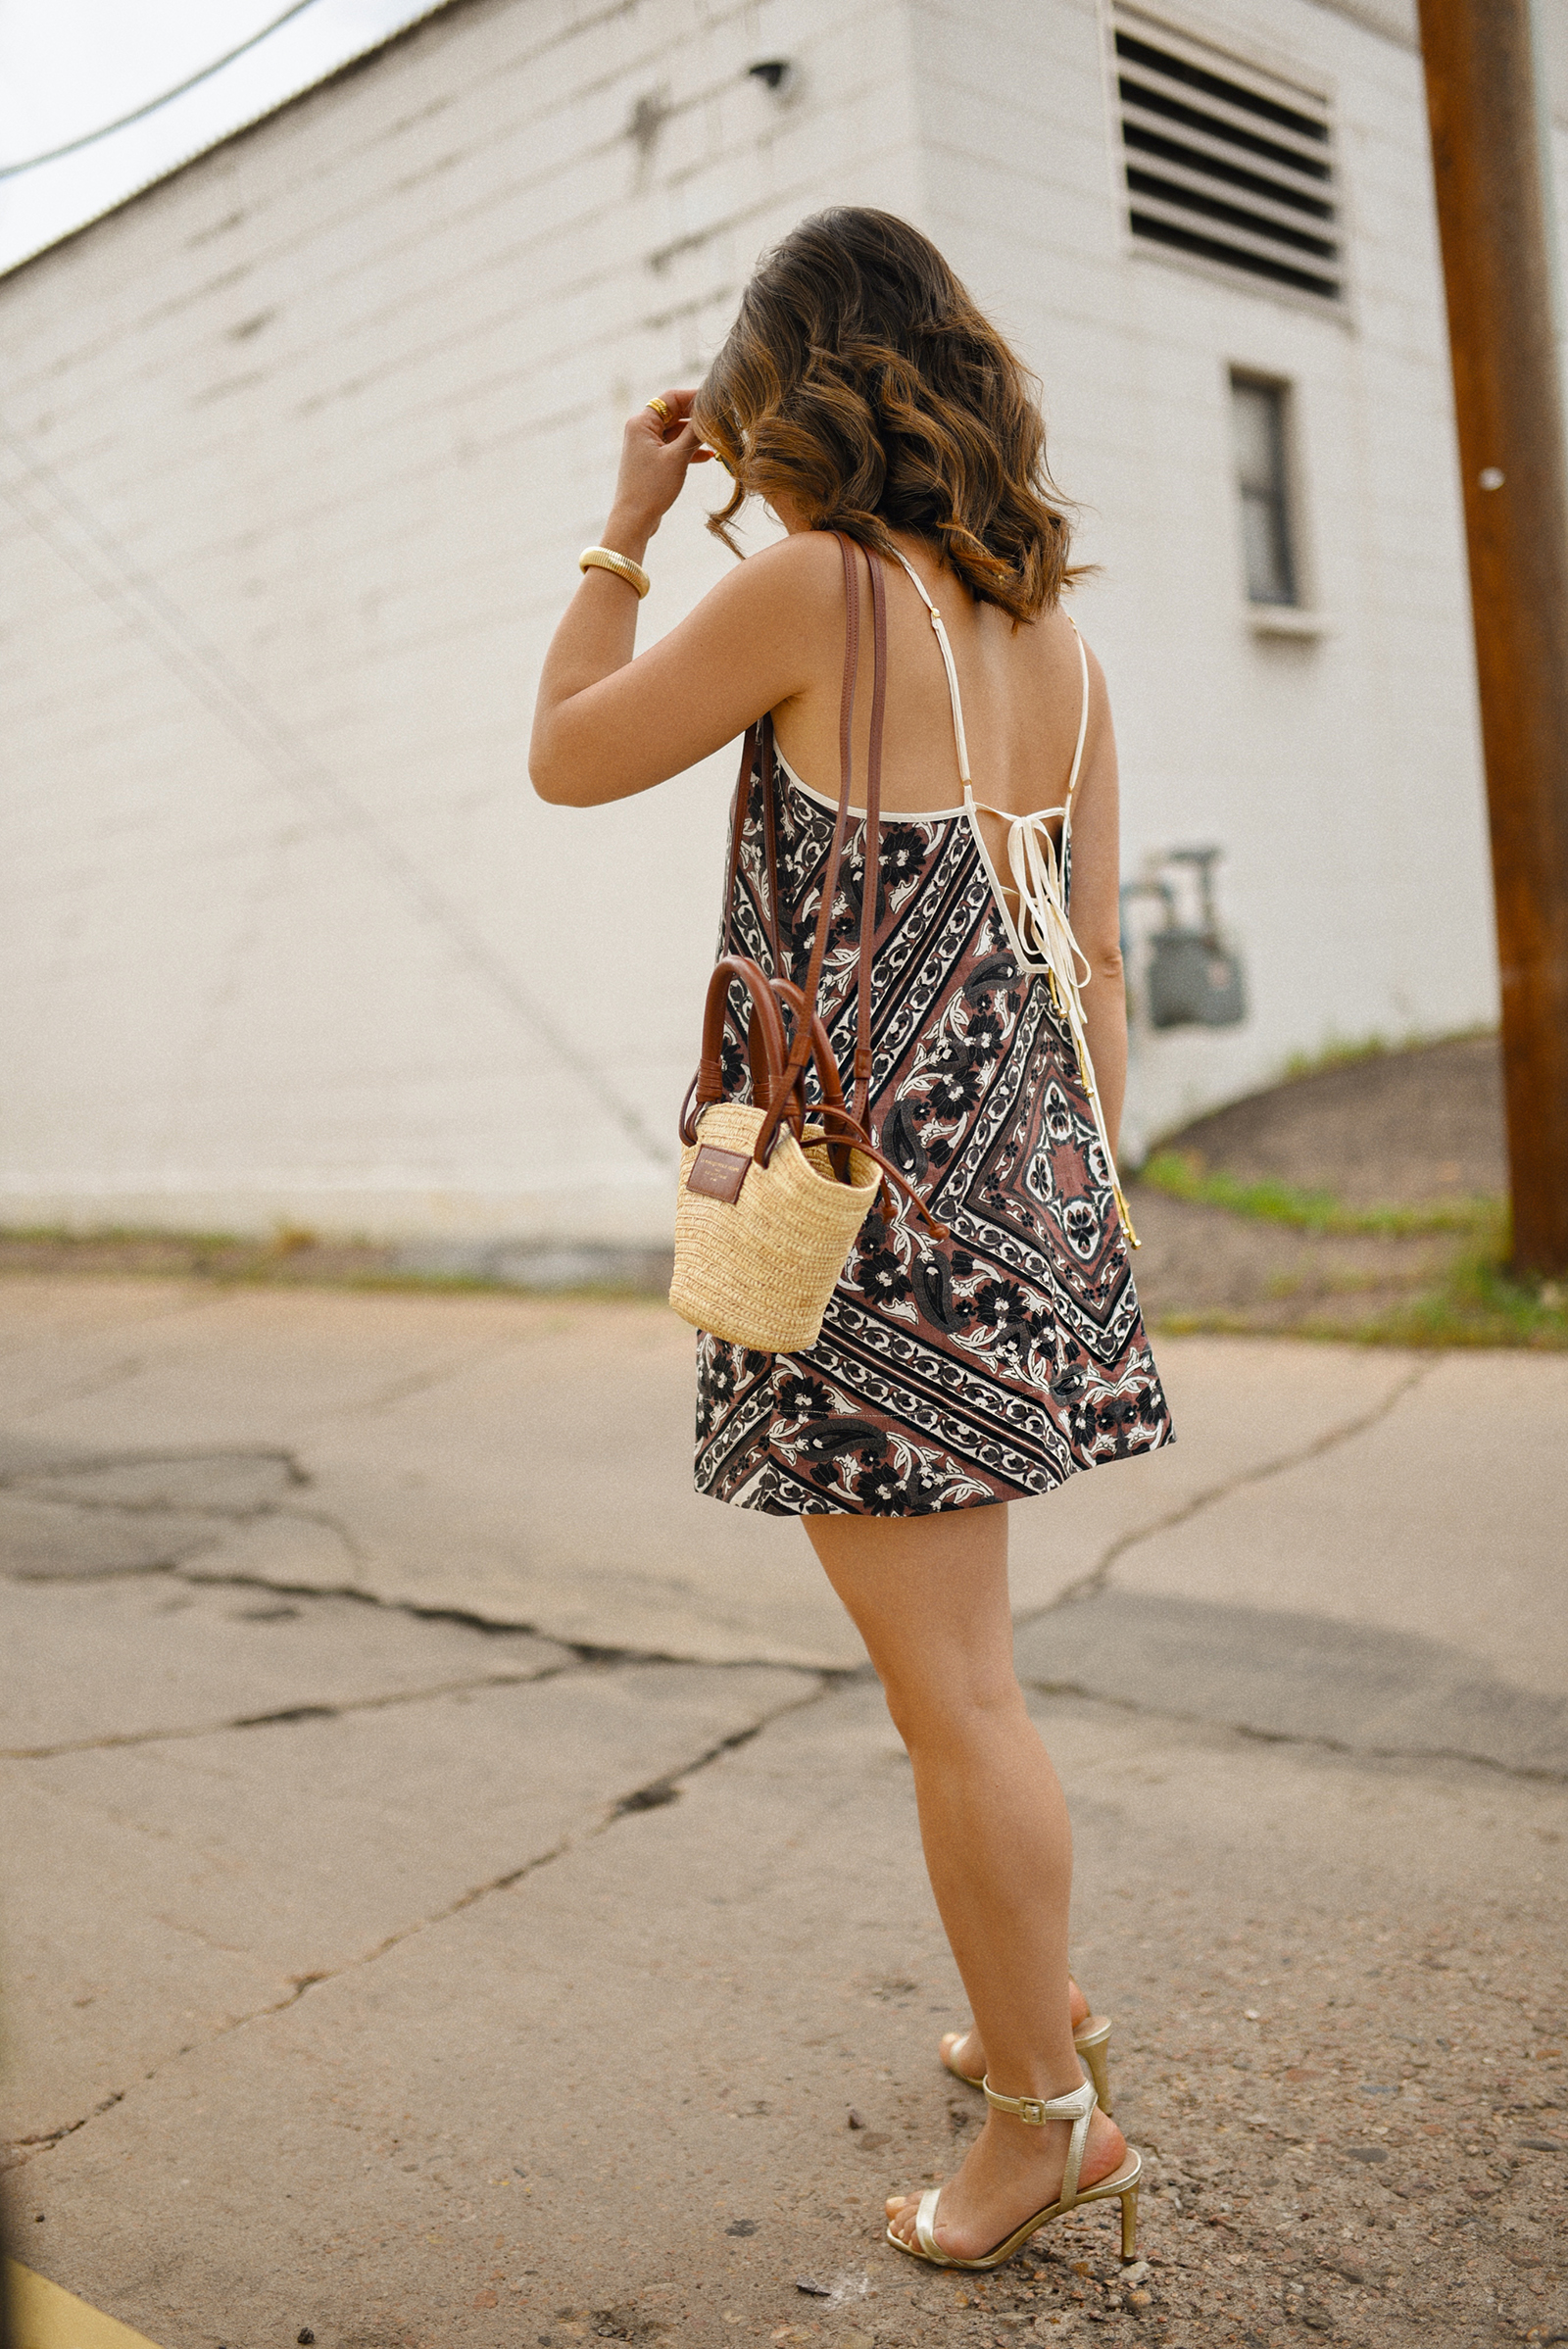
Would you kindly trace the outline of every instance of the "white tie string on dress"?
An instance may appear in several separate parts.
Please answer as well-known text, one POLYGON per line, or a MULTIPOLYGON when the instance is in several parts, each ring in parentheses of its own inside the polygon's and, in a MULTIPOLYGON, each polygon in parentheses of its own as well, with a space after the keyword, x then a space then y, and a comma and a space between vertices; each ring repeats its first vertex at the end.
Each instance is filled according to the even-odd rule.
POLYGON ((1073 760, 1062 805, 1019 816, 974 800, 956 664, 941 613, 906 558, 893 549, 928 611, 946 669, 965 810, 989 871, 990 859, 978 822, 978 812, 990 812, 1007 825, 1007 860, 1020 903, 1017 923, 1013 925, 999 888, 996 895, 1022 961, 1046 971, 1054 1004, 1066 1020, 1121 1220, 1131 1248, 1139 1246, 1119 1181, 1088 1044, 1081 990, 1091 982, 1092 966, 1075 939, 1068 916, 1065 886, 1072 807, 1085 747, 1089 710, 1089 677, 1086 651, 1075 621, 1066 613, 1077 642, 1082 682, 1081 711, 1073 760), (1059 848, 1048 828, 1059 818, 1062 826, 1059 848))

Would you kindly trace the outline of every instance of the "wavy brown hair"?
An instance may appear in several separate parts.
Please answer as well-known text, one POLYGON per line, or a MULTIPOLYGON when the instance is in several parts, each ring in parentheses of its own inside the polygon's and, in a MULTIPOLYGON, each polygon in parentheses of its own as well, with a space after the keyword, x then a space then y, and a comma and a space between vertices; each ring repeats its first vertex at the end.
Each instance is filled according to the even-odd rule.
POLYGON ((1069 507, 1049 477, 1037 381, 976 305, 929 238, 884 211, 844 207, 808 217, 764 258, 743 294, 738 318, 698 394, 692 420, 734 477, 733 495, 707 526, 739 554, 730 524, 749 497, 783 492, 803 505, 814 528, 838 530, 889 554, 891 529, 929 541, 973 596, 1023 621, 1055 604, 1068 572, 1069 507))

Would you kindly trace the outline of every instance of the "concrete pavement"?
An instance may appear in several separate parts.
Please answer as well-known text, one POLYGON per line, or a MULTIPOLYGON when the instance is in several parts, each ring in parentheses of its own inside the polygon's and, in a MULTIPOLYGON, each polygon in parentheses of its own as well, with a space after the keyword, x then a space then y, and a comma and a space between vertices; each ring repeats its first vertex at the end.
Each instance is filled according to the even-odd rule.
MULTIPOLYGON (((658 1303, 612 1305, 505 1297, 212 1290, 195 1284, 14 1282, 0 1292, 0 1537, 12 1564, 39 1577, 178 1565, 187 1579, 246 1580, 464 1614, 572 1642, 701 1660, 856 1668, 861 1648, 792 1525, 719 1507, 691 1491, 691 1333, 658 1303)), ((1306 1611, 1348 1625, 1447 1640, 1493 1673, 1550 1698, 1568 1688, 1568 1632, 1560 1597, 1568 1358, 1501 1353, 1434 1355, 1254 1340, 1180 1339, 1159 1346, 1179 1443, 1013 1512, 1014 1599, 1024 1619, 1090 1586, 1306 1611)))
POLYGON ((1563 1905, 1568 1664, 1562 1532, 1568 1361, 1183 1339, 1159 1347, 1181 1440, 1014 1512, 1020 1666, 1068 1786, 1079 1842, 1075 1962, 1116 2026, 1119 2118, 1151 2154, 1150 2276, 1119 2291, 1107 2219, 1077 2221, 989 2285, 912 2269, 876 2240, 880 2194, 949 2167, 975 2102, 934 2066, 934 2037, 962 2003, 919 1872, 907 1769, 861 1656, 796 1530, 721 1509, 689 1493, 690 1336, 658 1306, 15 1281, 0 1289, 0 1633, 6 1655, 10 2186, 18 2256, 170 2349, 247 2349, 313 2330, 323 2349, 599 2338, 904 2343, 1105 2327, 1106 2340, 1398 2339, 1440 2311, 1454 2342, 1568 2335, 1558 2258, 1565 2206, 1563 1905))

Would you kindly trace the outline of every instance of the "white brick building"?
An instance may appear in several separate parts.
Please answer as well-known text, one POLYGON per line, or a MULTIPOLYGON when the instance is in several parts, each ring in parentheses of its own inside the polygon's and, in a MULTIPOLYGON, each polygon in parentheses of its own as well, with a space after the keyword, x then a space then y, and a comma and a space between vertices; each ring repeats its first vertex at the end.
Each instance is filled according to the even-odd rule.
MULTIPOLYGON (((660 385, 698 378, 760 248, 827 201, 886 205, 924 225, 1044 378, 1055 472, 1085 507, 1083 552, 1104 566, 1075 607, 1110 676, 1122 742, 1127 869, 1181 842, 1220 843, 1222 908, 1247 956, 1252 1008, 1243 1026, 1139 1036, 1133 1119, 1143 1135, 1253 1086, 1332 1039, 1445 1031, 1493 1016, 1493 946, 1461 536, 1419 64, 1407 0, 1164 0, 1113 22, 1090 0, 463 0, 0 282, 4 637, 0 1216, 4 1221, 657 1239, 668 1232, 672 1132, 714 936, 730 754, 643 800, 586 814, 537 804, 523 768, 534 674, 583 544, 602 527, 623 414, 660 385), (1233 412, 1235 374, 1282 399, 1294 574, 1250 604, 1233 412), (1274 126, 1277 104, 1322 122, 1329 218, 1202 177, 1216 121, 1274 126), (1298 288, 1236 265, 1295 217, 1311 232, 1298 288), (789 60, 777 91, 748 68, 789 60), (1199 231, 1235 253, 1194 258, 1199 231)), ((666 627, 727 562, 691 502, 655 541, 645 631, 666 627)), ((1568 0, 1547 0, 1557 118, 1568 122, 1568 0)))

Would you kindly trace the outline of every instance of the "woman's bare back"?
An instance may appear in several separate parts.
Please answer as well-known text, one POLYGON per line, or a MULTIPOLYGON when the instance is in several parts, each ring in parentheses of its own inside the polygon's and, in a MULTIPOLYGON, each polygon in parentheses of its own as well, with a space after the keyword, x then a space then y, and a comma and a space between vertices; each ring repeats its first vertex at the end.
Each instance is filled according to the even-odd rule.
MULTIPOLYGON (((975 797, 1017 815, 1059 804, 1072 761, 1083 701, 1079 653, 1071 625, 1058 607, 1018 627, 1000 609, 976 602, 919 539, 902 535, 897 541, 941 612, 957 668, 975 797)), ((950 811, 961 803, 948 684, 928 612, 900 567, 887 564, 888 669, 882 794, 888 815, 950 811)), ((831 799, 838 795, 840 668, 831 650, 808 688, 773 712, 779 748, 797 776, 831 799)), ((857 690, 856 740, 857 805, 862 805, 872 681, 870 591, 861 569, 861 652, 857 690)))

